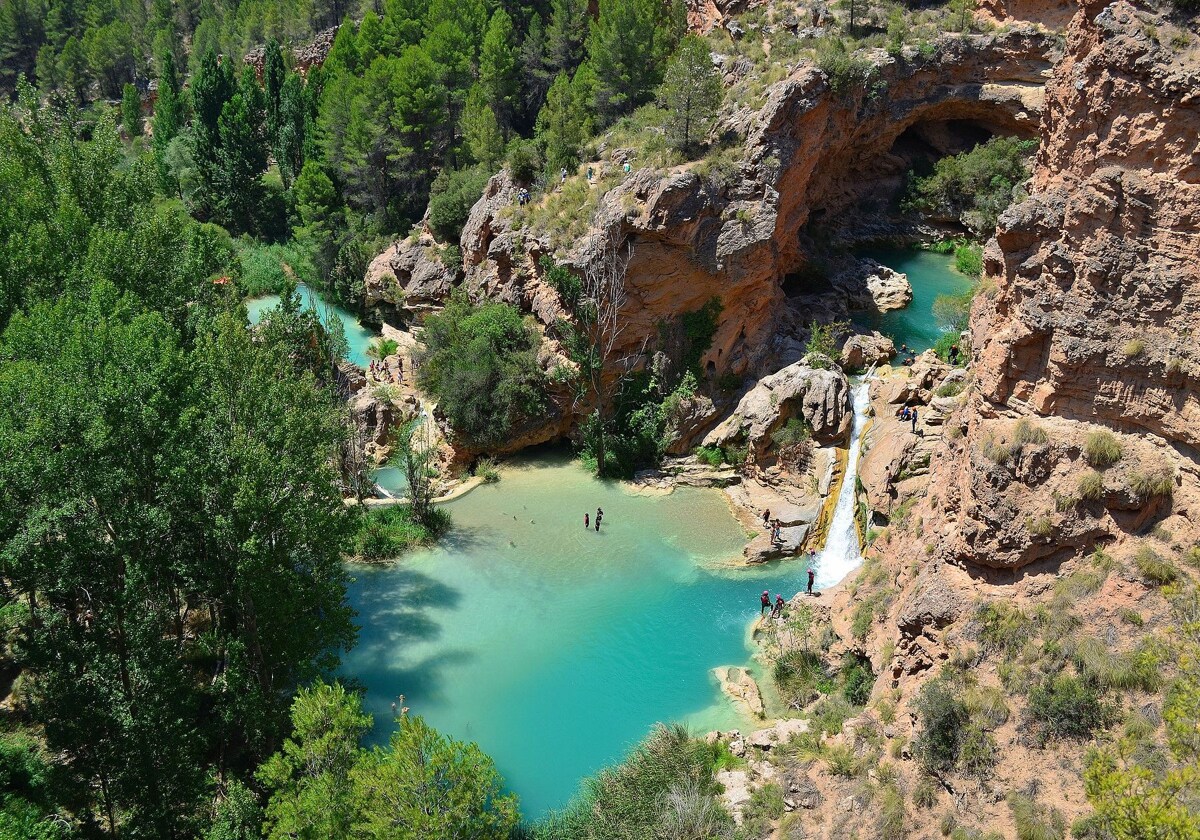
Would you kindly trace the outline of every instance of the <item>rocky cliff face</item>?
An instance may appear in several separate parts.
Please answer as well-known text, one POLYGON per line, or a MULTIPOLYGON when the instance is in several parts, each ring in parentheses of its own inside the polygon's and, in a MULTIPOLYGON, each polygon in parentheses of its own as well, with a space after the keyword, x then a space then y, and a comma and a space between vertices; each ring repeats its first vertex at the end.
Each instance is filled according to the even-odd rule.
POLYGON ((973 317, 975 391, 964 415, 967 435, 948 452, 942 469, 958 518, 946 549, 953 557, 981 565, 1014 567, 1122 538, 1184 511, 1200 480, 1200 346, 1195 332, 1200 319, 1200 156, 1200 78, 1193 57, 1155 40, 1169 38, 1170 23, 1127 2, 1084 4, 1068 34, 1065 55, 1048 87, 1043 141, 1029 199, 1009 209, 986 253, 986 273, 996 288, 981 297, 973 317), (1063 503, 1092 471, 1085 453, 1088 437, 1105 430, 1118 436, 1125 455, 1101 474, 1101 497, 1073 507, 1063 503), (1042 426, 1046 441, 1018 440, 1018 415, 1042 426), (1140 491, 1148 477, 1161 477, 1161 492, 1140 491))
MULTIPOLYGON (((1054 674, 1088 675, 1081 651, 1092 645, 1110 657, 1132 656, 1151 636, 1164 641, 1177 632, 1161 582, 1194 585, 1200 535, 1200 435, 1197 431, 1200 279, 1196 213, 1200 212, 1199 56, 1163 11, 1118 0, 1079 5, 1046 95, 1042 143, 1028 199, 1008 210, 986 252, 986 283, 972 314, 973 358, 959 395, 939 397, 927 382, 951 382, 960 372, 884 380, 873 391, 876 414, 861 472, 870 506, 890 520, 867 553, 867 564, 853 585, 832 592, 833 659, 848 650, 865 653, 878 677, 870 709, 827 740, 864 752, 863 722, 885 742, 903 786, 912 791, 921 781, 910 744, 924 723, 913 702, 930 678, 949 679, 959 693, 992 692, 1006 710, 982 726, 997 748, 985 773, 945 771, 925 804, 904 814, 910 836, 934 836, 938 821, 1018 835, 1004 794, 1021 791, 1071 821, 1090 812, 1081 779, 1088 739, 1039 742, 1029 689, 1054 674), (926 404, 923 435, 901 436, 889 414, 897 400, 926 404)), ((840 836, 851 812, 858 823, 878 819, 849 784, 820 768, 812 776, 826 803, 804 817, 813 837, 840 836)), ((1163 708, 1153 683, 1137 688, 1110 687, 1104 697, 1127 715, 1150 714, 1153 741, 1163 708)), ((1155 665, 1169 679, 1171 661, 1155 665)))
MULTIPOLYGON (((684 167, 664 173, 641 169, 599 198, 590 214, 589 233, 555 255, 581 272, 601 258, 606 237, 631 246, 627 276, 630 298, 625 339, 632 349, 654 333, 660 320, 700 307, 714 296, 723 303, 721 322, 706 360, 714 371, 759 377, 800 358, 802 348, 795 335, 812 315, 789 305, 789 295, 805 292, 804 286, 786 288, 785 279, 801 271, 812 257, 800 234, 811 221, 831 218, 879 187, 880 179, 900 179, 908 164, 893 151, 902 137, 936 143, 948 125, 963 122, 995 132, 1031 134, 1038 124, 1043 86, 1054 48, 1053 38, 1025 25, 998 34, 942 39, 931 58, 912 51, 896 59, 878 52, 879 77, 869 91, 836 93, 822 70, 804 63, 788 79, 771 88, 766 102, 741 129, 746 135, 746 154, 732 183, 718 184, 684 167)), ((560 314, 552 293, 538 282, 537 258, 556 250, 548 235, 536 229, 513 229, 507 208, 515 202, 515 188, 502 175, 495 178, 474 210, 461 238, 466 284, 481 293, 521 305, 547 324, 560 314)), ((442 293, 455 274, 415 252, 429 249, 415 241, 384 252, 367 273, 367 298, 424 301, 442 293)))

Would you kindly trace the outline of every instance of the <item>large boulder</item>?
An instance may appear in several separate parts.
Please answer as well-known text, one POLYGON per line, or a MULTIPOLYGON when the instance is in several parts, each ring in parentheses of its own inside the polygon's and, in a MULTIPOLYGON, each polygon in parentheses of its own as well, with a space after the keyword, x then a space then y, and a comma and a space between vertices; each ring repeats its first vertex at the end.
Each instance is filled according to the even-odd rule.
POLYGON ((394 313, 404 320, 420 319, 426 314, 441 308, 459 277, 460 272, 456 266, 447 266, 442 259, 442 249, 428 232, 399 241, 372 260, 364 278, 363 304, 366 308, 388 315, 394 313))
POLYGON ((771 435, 793 417, 802 417, 818 441, 831 441, 843 438, 849 428, 852 415, 849 384, 845 374, 825 357, 808 357, 762 379, 742 397, 734 413, 704 438, 704 445, 723 446, 730 443, 743 442, 749 446, 757 459, 771 446, 771 435), (817 363, 828 366, 818 368, 817 363))
POLYGON ((905 307, 912 301, 913 291, 906 274, 899 272, 879 264, 877 269, 867 276, 866 283, 871 296, 872 307, 875 311, 884 312, 905 307))
POLYGON ((885 363, 895 356, 896 348, 892 340, 876 331, 865 334, 856 334, 848 337, 842 348, 840 361, 844 370, 861 370, 871 366, 885 363))

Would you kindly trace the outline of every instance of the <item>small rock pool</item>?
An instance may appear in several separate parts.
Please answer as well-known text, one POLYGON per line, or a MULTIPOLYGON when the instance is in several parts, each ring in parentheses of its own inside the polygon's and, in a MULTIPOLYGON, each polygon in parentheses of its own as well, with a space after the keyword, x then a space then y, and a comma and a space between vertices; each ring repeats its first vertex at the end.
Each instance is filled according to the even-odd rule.
POLYGON ((913 300, 907 307, 880 314, 856 313, 853 321, 859 326, 876 330, 892 338, 897 348, 904 344, 919 353, 932 347, 948 326, 939 324, 933 314, 933 303, 937 296, 961 294, 971 288, 973 280, 955 269, 953 256, 919 249, 889 248, 872 248, 857 252, 859 256, 868 257, 899 272, 907 274, 913 290, 913 300))

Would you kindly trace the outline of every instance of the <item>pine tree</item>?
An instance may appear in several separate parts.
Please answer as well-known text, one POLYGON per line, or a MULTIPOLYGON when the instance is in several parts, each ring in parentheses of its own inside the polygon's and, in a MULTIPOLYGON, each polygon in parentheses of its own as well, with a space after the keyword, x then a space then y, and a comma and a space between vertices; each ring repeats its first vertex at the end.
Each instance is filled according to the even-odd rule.
POLYGON ((326 72, 332 74, 343 73, 357 73, 359 69, 359 55, 357 47, 357 37, 354 23, 348 16, 340 25, 325 61, 323 67, 326 72))
POLYGON ((466 150, 472 159, 490 169, 495 169, 504 156, 504 137, 500 129, 496 115, 481 84, 477 83, 468 92, 459 128, 466 150))
POLYGON ((502 7, 492 16, 480 50, 479 69, 479 82, 483 87, 494 115, 506 125, 511 125, 519 86, 517 70, 517 46, 511 19, 502 7))
POLYGON ((389 56, 398 57, 407 47, 415 45, 420 41, 422 30, 422 3, 418 0, 385 0, 384 6, 382 50, 389 56))
POLYGON ((86 90, 88 85, 87 70, 87 61, 80 42, 73 34, 67 40, 59 57, 59 68, 62 78, 63 87, 74 95, 76 103, 82 105, 85 101, 86 90))
POLYGON ((383 52, 384 36, 384 28, 380 19, 373 11, 368 10, 361 21, 357 35, 356 43, 360 67, 364 69, 370 65, 375 58, 383 52))
MULTIPOLYGON (((547 166, 553 172, 562 167, 573 168, 578 162, 579 150, 591 132, 586 103, 583 97, 580 85, 568 79, 565 73, 559 73, 549 91, 546 102, 537 118, 537 136, 544 143, 547 166)), ((578 79, 584 72, 584 67, 577 74, 578 79)))
POLYGON ((588 62, 597 79, 595 109, 603 125, 611 124, 617 117, 644 103, 656 83, 654 62, 656 25, 659 5, 655 0, 600 0, 598 18, 592 22, 588 43, 588 62))
POLYGON ((706 135, 713 122, 723 94, 721 80, 712 63, 707 45, 698 37, 690 35, 683 39, 675 56, 668 67, 658 96, 668 113, 666 128, 669 139, 686 154, 693 150, 697 140, 706 135))
POLYGON ((123 88, 122 95, 122 122, 127 133, 131 137, 141 136, 143 132, 143 125, 141 111, 141 97, 136 87, 132 84, 126 83, 123 88))
POLYGON ((302 79, 297 73, 289 73, 284 82, 280 98, 279 121, 273 143, 274 152, 285 186, 289 185, 303 167, 308 144, 308 107, 302 79))
POLYGON ((565 72, 572 75, 583 59, 583 44, 588 31, 587 0, 552 0, 550 20, 545 33, 545 63, 552 73, 565 72))

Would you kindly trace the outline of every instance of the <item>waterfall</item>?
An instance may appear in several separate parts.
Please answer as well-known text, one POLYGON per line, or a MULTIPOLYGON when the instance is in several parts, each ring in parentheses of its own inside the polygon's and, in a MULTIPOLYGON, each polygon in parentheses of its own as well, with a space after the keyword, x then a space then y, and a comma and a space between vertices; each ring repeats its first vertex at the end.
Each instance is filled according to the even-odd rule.
POLYGON ((834 510, 825 545, 817 557, 815 585, 821 589, 838 584, 846 574, 860 565, 862 559, 856 520, 856 492, 861 433, 865 424, 869 407, 869 373, 851 387, 851 396, 853 413, 846 469, 834 510))

